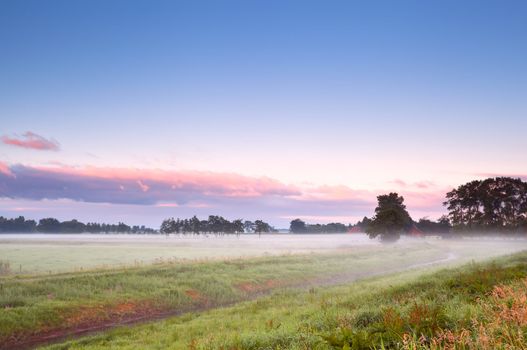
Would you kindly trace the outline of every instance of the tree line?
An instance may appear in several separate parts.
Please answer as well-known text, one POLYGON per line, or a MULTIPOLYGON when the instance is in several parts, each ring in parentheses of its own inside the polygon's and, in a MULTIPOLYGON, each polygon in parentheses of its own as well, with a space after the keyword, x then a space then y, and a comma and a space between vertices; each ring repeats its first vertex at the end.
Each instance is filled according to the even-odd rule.
POLYGON ((290 226, 289 231, 292 233, 343 233, 348 231, 351 227, 351 225, 347 225, 340 223, 316 224, 308 224, 300 219, 295 219, 290 222, 290 226))
POLYGON ((475 180, 459 186, 446 194, 446 201, 442 204, 447 207, 448 214, 441 217, 436 221, 423 218, 416 222, 410 216, 404 203, 404 198, 395 192, 378 196, 377 205, 372 218, 365 217, 353 226, 336 223, 324 225, 310 225, 297 218, 290 222, 290 233, 344 232, 348 229, 358 228, 357 232, 365 232, 372 238, 379 237, 384 241, 395 241, 403 234, 412 233, 423 234, 443 234, 471 232, 480 233, 527 233, 527 183, 518 178, 504 177, 496 177, 483 180, 475 180))
POLYGON ((261 233, 276 232, 277 230, 269 224, 261 220, 251 221, 245 221, 242 219, 238 219, 230 221, 221 216, 214 215, 210 215, 207 220, 201 220, 195 216, 189 219, 170 218, 163 221, 160 228, 160 233, 170 234, 174 233, 185 234, 230 234, 253 233, 261 233))
MULTIPOLYGON (((448 233, 452 230, 452 226, 449 219, 447 215, 443 215, 436 221, 431 220, 426 217, 422 218, 417 221, 412 220, 408 225, 408 229, 414 226, 420 231, 426 234, 443 234, 448 233)), ((361 232, 366 232, 367 228, 373 220, 365 216, 363 219, 358 221, 354 226, 360 228, 361 232)))
POLYGON ((96 223, 92 222, 86 224, 75 219, 60 222, 57 218, 44 218, 39 220, 38 223, 34 220, 26 219, 23 215, 16 218, 6 218, 0 215, 0 233, 32 233, 36 232, 43 233, 157 233, 153 229, 142 226, 130 226, 120 222, 117 224, 96 223))
MULTIPOLYGON (((388 240, 397 239, 400 234, 411 232, 415 228, 427 234, 438 234, 462 232, 496 232, 527 233, 527 183, 518 178, 497 177, 472 181, 455 188, 446 194, 446 201, 442 204, 447 207, 448 213, 435 221, 423 218, 416 222, 410 216, 404 204, 404 198, 395 193, 377 196, 378 204, 371 218, 365 217, 354 225, 338 223, 320 224, 309 224, 299 219, 291 220, 290 233, 342 233, 357 228, 362 232, 367 232, 370 236, 388 240)), ((26 233, 31 232, 56 233, 139 233, 226 234, 257 233, 276 232, 274 228, 263 220, 247 221, 240 219, 230 221, 221 216, 211 215, 205 220, 201 220, 194 216, 189 219, 170 218, 163 221, 159 231, 141 226, 129 226, 123 223, 113 224, 89 223, 85 224, 75 219, 62 222, 54 218, 43 218, 38 221, 27 220, 22 216, 10 219, 0 216, 0 232, 26 233)))
POLYGON ((446 200, 443 204, 447 207, 449 212, 448 216, 453 226, 456 231, 478 231, 523 232, 527 231, 527 183, 518 178, 502 177, 497 177, 484 180, 471 181, 454 189, 446 194, 446 200))
POLYGON ((381 240, 389 241, 398 239, 401 234, 410 232, 414 226, 427 233, 486 233, 527 233, 527 183, 518 178, 504 177, 496 177, 483 180, 475 180, 459 186, 446 194, 446 201, 442 204, 447 207, 448 215, 441 217, 436 223, 426 219, 421 219, 417 223, 413 221, 408 213, 404 204, 404 198, 396 193, 378 196, 378 204, 375 210, 375 215, 370 219, 365 217, 359 224, 372 238, 380 236, 381 240))
MULTIPOLYGON (((355 224, 332 223, 326 224, 309 224, 300 219, 295 219, 291 221, 289 231, 292 233, 339 233, 354 232, 353 229, 358 228, 357 232, 366 232, 366 230, 372 222, 372 219, 365 216, 362 220, 360 220, 355 224)), ((409 230, 413 226, 427 234, 439 234, 451 232, 452 227, 447 216, 442 216, 439 220, 433 221, 425 217, 420 219, 417 222, 412 220, 407 222, 405 228, 409 230)))

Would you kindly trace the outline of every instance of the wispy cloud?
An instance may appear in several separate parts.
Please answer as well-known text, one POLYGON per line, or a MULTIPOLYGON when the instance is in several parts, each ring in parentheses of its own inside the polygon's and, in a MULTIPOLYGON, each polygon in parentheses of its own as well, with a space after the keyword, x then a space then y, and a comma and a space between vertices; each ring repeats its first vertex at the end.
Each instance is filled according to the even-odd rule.
POLYGON ((404 188, 413 188, 424 189, 428 189, 432 188, 436 186, 434 182, 430 181, 425 181, 411 182, 411 183, 404 181, 400 179, 395 179, 391 181, 388 183, 397 186, 395 187, 404 188))
POLYGON ((27 131, 21 136, 9 136, 5 135, 1 137, 1 140, 4 144, 19 147, 28 149, 41 150, 48 150, 57 151, 61 148, 57 141, 51 139, 47 139, 33 132, 27 131))

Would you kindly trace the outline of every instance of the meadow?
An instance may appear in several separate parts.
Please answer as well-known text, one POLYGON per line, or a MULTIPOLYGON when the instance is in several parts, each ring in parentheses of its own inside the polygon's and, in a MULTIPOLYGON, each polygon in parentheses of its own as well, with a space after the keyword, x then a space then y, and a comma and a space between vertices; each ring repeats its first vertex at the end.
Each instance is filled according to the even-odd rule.
POLYGON ((104 334, 49 347, 49 349, 214 349, 487 349, 522 349, 526 348, 527 306, 527 253, 522 253, 493 261, 437 271, 414 271, 367 279, 350 285, 327 288, 313 288, 307 291, 288 290, 277 292, 269 296, 228 307, 200 313, 191 313, 154 323, 128 328, 119 328, 104 334))
POLYGON ((277 255, 333 252, 339 249, 367 250, 379 246, 379 242, 370 240, 366 235, 294 235, 282 234, 250 235, 199 236, 187 235, 137 235, 115 234, 0 234, 0 261, 9 262, 11 273, 24 274, 34 274, 82 271, 81 270, 143 265, 165 261, 191 261, 216 260, 277 255))
MULTIPOLYGON (((258 237, 193 239, 177 237, 153 237, 151 241, 144 237, 129 243, 127 235, 120 244, 117 237, 109 237, 116 259, 114 265, 101 265, 101 257, 110 256, 110 250, 99 250, 106 241, 88 242, 82 237, 38 244, 27 235, 23 240, 9 241, 0 248, 7 252, 12 245, 18 245, 20 259, 13 263, 38 267, 38 258, 57 254, 57 265, 47 265, 45 269, 32 268, 32 272, 6 271, 0 281, 0 348, 19 348, 36 346, 105 331, 127 324, 152 322, 148 325, 117 329, 93 338, 89 337, 63 346, 78 348, 101 348, 107 345, 113 348, 222 348, 226 349, 265 348, 312 348, 316 343, 303 343, 295 335, 307 317, 317 317, 321 327, 330 333, 326 336, 313 337, 306 332, 306 340, 327 345, 356 335, 356 328, 352 327, 343 334, 329 332, 335 325, 325 318, 344 312, 345 318, 354 319, 356 309, 332 307, 334 300, 355 305, 370 304, 371 312, 381 312, 375 298, 389 305, 389 298, 384 295, 397 285, 401 288, 427 278, 441 282, 443 277, 425 277, 431 273, 447 266, 456 267, 468 262, 477 262, 526 249, 527 242, 520 240, 480 240, 446 241, 430 239, 405 239, 395 244, 384 245, 344 235, 325 236, 325 241, 311 235, 305 237, 268 237, 259 241, 258 237), (35 244, 42 246, 41 255, 29 255, 35 244), (128 263, 140 260, 147 256, 153 259, 140 264, 128 263), (74 246, 85 250, 76 258, 74 246), (211 257, 202 254, 211 250, 218 254, 211 257), (181 257, 177 253, 187 251, 187 257, 181 257), (172 256, 164 255, 171 249, 172 256), (202 248, 193 250, 193 244, 202 248), (85 261, 91 262, 86 266, 81 265, 85 261)), ((517 265, 524 260, 522 255, 511 260, 501 260, 497 271, 511 262, 517 265)), ((380 339, 388 341, 388 337, 372 338, 366 342, 370 346, 380 339)), ((509 280, 496 271, 496 283, 509 280)), ((419 292, 428 293, 425 288, 418 287, 419 292)), ((439 284, 429 288, 442 288, 439 284)))

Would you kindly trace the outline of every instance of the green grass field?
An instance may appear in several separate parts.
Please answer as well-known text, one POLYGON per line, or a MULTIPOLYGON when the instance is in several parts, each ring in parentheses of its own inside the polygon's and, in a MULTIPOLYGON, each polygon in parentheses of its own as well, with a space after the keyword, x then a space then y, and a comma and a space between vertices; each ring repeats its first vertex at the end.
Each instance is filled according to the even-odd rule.
POLYGON ((210 237, 149 235, 94 235, 64 234, 10 235, 0 234, 0 261, 8 262, 11 274, 49 274, 64 272, 75 272, 88 269, 104 269, 128 266, 146 265, 166 261, 222 260, 226 259, 291 254, 321 253, 352 248, 356 251, 367 251, 375 248, 376 244, 366 237, 346 235, 296 235, 272 234, 259 237, 255 235, 210 237))
POLYGON ((373 251, 357 253, 347 252, 227 260, 219 262, 185 263, 169 263, 151 266, 109 270, 49 275, 23 276, 17 275, 1 279, 0 310, 0 340, 23 339, 55 330, 84 327, 90 324, 100 324, 147 314, 155 314, 169 310, 186 311, 205 306, 210 307, 243 300, 256 294, 280 287, 300 285, 310 282, 317 283, 332 283, 333 278, 344 281, 351 280, 372 274, 394 271, 414 265, 443 259, 445 254, 441 249, 425 243, 403 251, 393 246, 380 247, 373 251), (384 260, 390 260, 391 267, 381 266, 384 260))
POLYGON ((522 253, 511 257, 499 259, 492 263, 472 264, 457 268, 432 272, 415 271, 368 279, 345 286, 326 288, 314 288, 307 291, 286 290, 252 301, 240 303, 234 306, 200 313, 191 313, 159 322, 127 328, 119 328, 104 334, 50 347, 51 349, 315 349, 524 349, 527 345, 526 291, 527 253, 522 253))
MULTIPOLYGON (((216 261, 229 259, 316 253, 323 254, 332 254, 338 250, 360 254, 374 254, 379 249, 383 249, 379 243, 371 240, 365 235, 292 235, 282 234, 257 236, 251 235, 236 237, 186 237, 151 235, 4 235, 0 236, 0 264, 6 264, 8 268, 3 270, 0 265, 0 274, 52 274, 68 272, 78 272, 96 269, 112 269, 124 267, 147 266, 153 263, 172 262, 216 261)), ((526 241, 446 241, 428 239, 426 240, 407 240, 396 245, 401 250, 424 242, 441 250, 455 252, 458 256, 478 259, 516 251, 527 248, 526 241)))
MULTIPOLYGON (((236 349, 255 348, 328 348, 333 343, 345 348, 342 338, 365 337, 366 348, 382 343, 393 348, 404 334, 400 328, 394 337, 370 335, 368 328, 355 328, 355 318, 368 317, 364 308, 368 308, 375 322, 390 302, 393 289, 413 285, 422 293, 431 293, 444 287, 440 284, 449 274, 470 273, 472 268, 422 278, 440 283, 418 286, 420 277, 447 266, 455 267, 470 261, 478 261, 524 249, 524 241, 512 242, 503 241, 485 242, 470 241, 458 242, 417 240, 399 244, 324 249, 317 253, 205 260, 166 260, 151 264, 127 265, 123 267, 87 268, 82 271, 55 273, 38 272, 33 274, 10 273, 0 277, 0 348, 13 348, 43 344, 46 339, 57 341, 65 337, 114 328, 125 323, 171 317, 148 325, 110 331, 104 335, 67 344, 67 346, 103 348, 106 344, 113 348, 236 349), (349 321, 348 328, 336 327, 341 314, 349 321), (350 308, 342 308, 340 303, 349 304, 350 308), (381 275, 367 281, 353 282, 381 275), (350 285, 335 289, 334 285, 350 285), (304 334, 301 339, 294 334, 304 334)), ((497 268, 495 284, 510 281, 510 276, 497 268)), ((525 257, 521 255, 512 260, 500 260, 500 267, 507 268, 507 264, 520 264, 525 257)), ((458 311, 457 306, 447 306, 458 297, 453 295, 444 308, 458 311)), ((470 309, 472 300, 467 300, 460 308, 470 309)), ((116 246, 116 255, 127 249, 116 246)), ((518 266, 515 274, 519 276, 524 266, 518 266)), ((439 300, 435 294, 430 294, 430 301, 439 300)), ((98 255, 93 251, 92 259, 97 260, 98 255)), ((63 249, 68 250, 70 245, 64 244, 63 249)))

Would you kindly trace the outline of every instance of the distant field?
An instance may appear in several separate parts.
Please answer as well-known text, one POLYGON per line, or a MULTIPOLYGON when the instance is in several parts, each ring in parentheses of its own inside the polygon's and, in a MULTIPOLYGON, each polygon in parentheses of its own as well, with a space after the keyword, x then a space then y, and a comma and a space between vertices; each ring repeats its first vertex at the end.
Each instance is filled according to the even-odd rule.
MULTIPOLYGON (((0 234, 0 262, 9 265, 7 270, 0 270, 0 274, 49 274, 96 269, 106 269, 120 267, 147 266, 152 263, 159 263, 172 261, 199 261, 309 253, 331 253, 338 251, 361 253, 374 252, 383 245, 361 234, 299 235, 281 234, 263 235, 259 238, 257 235, 193 237, 154 235, 96 235, 78 234, 66 235, 22 234, 16 235, 0 234)), ((458 256, 474 258, 493 256, 522 249, 527 247, 527 241, 488 240, 477 243, 472 240, 455 243, 432 239, 403 239, 395 245, 403 250, 405 246, 426 243, 439 249, 451 251, 459 250, 458 256)))
POLYGON ((371 240, 365 235, 348 235, 344 234, 322 235, 292 235, 284 234, 263 235, 219 236, 196 236, 132 235, 119 235, 55 234, 51 235, 37 234, 10 235, 0 234, 0 260, 9 262, 11 273, 49 273, 78 271, 82 269, 105 268, 123 266, 131 266, 171 260, 202 260, 307 253, 314 252, 318 253, 351 248, 359 250, 370 249, 380 244, 371 240))

